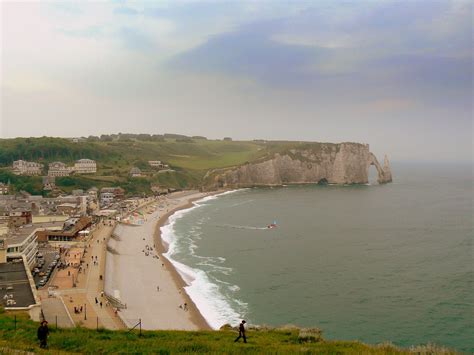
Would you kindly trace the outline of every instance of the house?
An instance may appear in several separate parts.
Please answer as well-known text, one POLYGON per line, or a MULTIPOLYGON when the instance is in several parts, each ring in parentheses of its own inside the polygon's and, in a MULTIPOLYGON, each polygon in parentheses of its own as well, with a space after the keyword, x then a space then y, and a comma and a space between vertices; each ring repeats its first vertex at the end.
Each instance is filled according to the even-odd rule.
POLYGON ((87 193, 91 198, 96 199, 98 195, 98 188, 96 187, 92 187, 87 190, 87 193))
POLYGON ((56 206, 57 212, 63 215, 67 215, 71 216, 76 214, 78 212, 79 208, 79 207, 77 204, 73 203, 63 203, 56 206))
POLYGON ((150 167, 157 168, 163 168, 164 164, 160 161, 148 161, 148 165, 149 163, 150 167))
POLYGON ((12 170, 15 175, 25 175, 27 176, 40 175, 42 171, 43 167, 43 165, 39 163, 34 162, 30 162, 22 160, 18 160, 13 162, 12 170))
POLYGON ((101 189, 101 193, 104 193, 109 192, 114 194, 115 199, 123 199, 125 194, 125 190, 123 188, 119 187, 105 187, 101 189))
POLYGON ((138 167, 134 167, 130 170, 129 175, 131 177, 140 177, 142 176, 141 171, 138 167))
POLYGON ((105 206, 109 205, 114 201, 115 197, 114 193, 112 192, 101 192, 100 195, 100 204, 101 206, 105 206))
POLYGON ((55 189, 56 188, 55 181, 55 176, 45 176, 42 178, 43 186, 43 190, 46 191, 51 191, 55 189))
POLYGON ((61 177, 64 176, 69 176, 70 174, 73 170, 72 168, 68 168, 63 162, 56 161, 49 164, 49 168, 48 173, 49 176, 61 177))
POLYGON ((14 227, 19 227, 25 225, 31 224, 32 222, 32 211, 30 210, 22 210, 18 211, 10 211, 9 214, 9 227, 13 228, 14 227))
POLYGON ((80 159, 75 162, 74 168, 74 172, 80 174, 93 174, 97 172, 97 165, 95 161, 90 159, 80 159))
POLYGON ((10 186, 9 184, 5 184, 1 182, 0 183, 0 195, 8 195, 9 193, 10 186))

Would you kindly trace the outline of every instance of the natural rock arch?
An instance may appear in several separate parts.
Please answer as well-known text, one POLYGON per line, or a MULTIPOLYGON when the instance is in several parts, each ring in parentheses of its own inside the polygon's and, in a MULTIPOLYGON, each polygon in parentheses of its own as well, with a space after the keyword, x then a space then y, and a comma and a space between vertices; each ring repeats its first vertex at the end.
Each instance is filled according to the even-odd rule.
POLYGON ((392 181, 392 177, 390 167, 387 156, 385 156, 384 161, 384 166, 382 167, 373 153, 369 153, 369 155, 367 167, 367 177, 368 175, 368 171, 371 165, 374 165, 376 169, 378 174, 378 178, 377 180, 379 184, 387 183, 392 181))

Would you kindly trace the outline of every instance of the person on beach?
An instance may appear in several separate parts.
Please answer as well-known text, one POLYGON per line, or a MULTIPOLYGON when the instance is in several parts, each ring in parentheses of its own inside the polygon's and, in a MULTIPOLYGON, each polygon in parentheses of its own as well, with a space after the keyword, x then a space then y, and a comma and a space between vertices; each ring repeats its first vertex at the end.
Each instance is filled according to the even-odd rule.
POLYGON ((243 337, 244 343, 247 343, 245 331, 245 325, 246 321, 245 320, 241 320, 243 321, 239 324, 239 335, 235 340, 234 342, 240 341, 238 340, 243 337))
POLYGON ((40 326, 37 331, 37 335, 38 339, 40 342, 40 348, 44 348, 43 349, 47 348, 47 338, 49 334, 49 330, 47 324, 49 323, 45 320, 43 321, 42 321, 40 326))

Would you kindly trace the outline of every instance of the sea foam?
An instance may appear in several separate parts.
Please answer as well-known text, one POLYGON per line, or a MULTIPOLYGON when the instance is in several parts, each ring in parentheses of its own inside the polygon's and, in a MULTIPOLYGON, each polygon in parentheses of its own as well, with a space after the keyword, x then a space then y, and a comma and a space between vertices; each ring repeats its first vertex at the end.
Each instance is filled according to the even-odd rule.
MULTIPOLYGON (((172 257, 180 251, 180 248, 175 228, 176 221, 193 210, 202 206, 207 202, 216 199, 220 196, 231 194, 242 190, 232 190, 216 195, 208 196, 198 201, 194 202, 192 207, 178 211, 170 216, 167 224, 161 227, 161 237, 168 245, 168 252, 163 254, 174 266, 187 285, 185 289, 187 293, 196 305, 205 319, 213 329, 219 329, 222 325, 227 323, 234 324, 240 321, 241 315, 234 309, 221 291, 219 286, 211 280, 204 270, 197 268, 193 268, 178 261, 172 257)), ((207 260, 198 263, 198 265, 206 266, 226 274, 233 270, 216 264, 226 261, 222 257, 213 258, 202 257, 195 255, 193 256, 207 260)), ((228 286, 230 291, 236 291, 240 289, 236 284, 228 286)), ((235 299, 240 308, 246 308, 246 304, 235 299)), ((196 247, 192 242, 189 248, 192 255, 196 247)))

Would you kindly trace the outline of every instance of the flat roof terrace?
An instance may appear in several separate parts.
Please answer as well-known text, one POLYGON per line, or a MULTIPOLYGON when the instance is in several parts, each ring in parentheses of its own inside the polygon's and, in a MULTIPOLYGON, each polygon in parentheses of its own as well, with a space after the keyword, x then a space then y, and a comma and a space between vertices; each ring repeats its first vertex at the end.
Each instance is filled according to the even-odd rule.
POLYGON ((0 264, 0 303, 5 307, 27 307, 36 303, 33 293, 31 289, 26 270, 23 262, 17 262, 15 263, 4 263, 0 264), (12 305, 7 305, 7 299, 13 299, 16 303, 12 305), (10 298, 4 297, 7 295, 12 297, 10 298))
POLYGON ((15 244, 19 244, 23 243, 25 239, 29 237, 36 229, 49 229, 53 228, 62 229, 64 222, 45 222, 43 223, 36 223, 28 225, 23 226, 17 229, 10 235, 6 235, 7 244, 10 245, 15 244))

